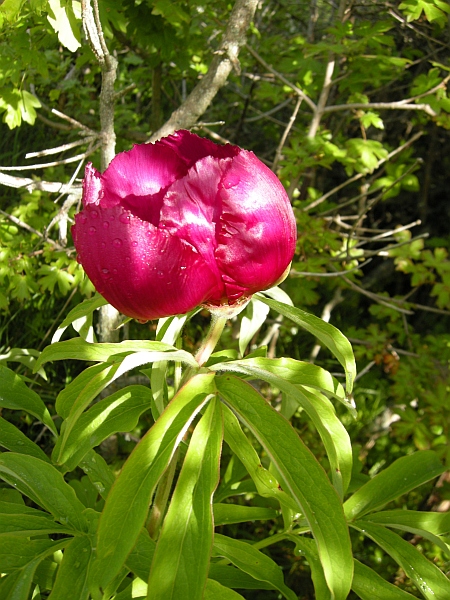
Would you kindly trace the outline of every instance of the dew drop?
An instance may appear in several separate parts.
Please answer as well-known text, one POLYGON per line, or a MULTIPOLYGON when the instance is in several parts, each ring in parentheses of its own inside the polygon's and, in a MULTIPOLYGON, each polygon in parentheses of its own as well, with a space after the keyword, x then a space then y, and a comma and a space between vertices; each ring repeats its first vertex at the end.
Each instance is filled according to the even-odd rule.
POLYGON ((102 241, 101 246, 102 249, 106 247, 106 243, 104 241, 103 243, 102 241))
POLYGON ((106 279, 109 274, 109 270, 105 268, 101 270, 102 274, 102 275, 106 279))
POLYGON ((117 248, 121 247, 123 243, 121 239, 119 238, 115 238, 113 242, 113 246, 117 247, 117 248))
POLYGON ((185 266, 181 266, 180 269, 182 270, 184 270, 188 267, 185 266))
POLYGON ((131 260, 130 257, 131 256, 126 256, 125 259, 126 262, 129 262, 131 260))
POLYGON ((109 223, 108 221, 104 221, 103 223, 103 227, 104 229, 108 229, 109 227, 109 223))
POLYGON ((137 320, 140 324, 144 324, 148 322, 148 320, 142 319, 137 319, 137 320))
POLYGON ((138 246, 138 242, 137 241, 133 241, 132 244, 133 247, 137 247, 138 246))
POLYGON ((235 176, 229 176, 226 181, 225 180, 223 186, 224 184, 225 189, 229 189, 238 185, 240 181, 239 177, 235 176))
POLYGON ((165 250, 163 247, 161 250, 160 248, 160 252, 162 255, 165 251, 165 250))
POLYGON ((74 563, 74 567, 77 568, 81 567, 80 566, 80 561, 79 563, 78 561, 74 563))
POLYGON ((124 224, 129 224, 130 220, 130 216, 126 213, 122 213, 119 217, 119 221, 124 224))
POLYGON ((76 260, 78 264, 82 264, 82 261, 80 256, 78 255, 77 254, 76 260))
POLYGON ((115 276, 117 273, 118 272, 116 268, 114 268, 112 272, 115 276))
POLYGON ((89 211, 91 212, 91 216, 93 219, 97 219, 98 217, 99 216, 97 211, 95 210, 91 210, 93 211, 89 211))
POLYGON ((157 276, 161 278, 164 277, 164 272, 162 271, 158 271, 157 274, 157 276))
POLYGON ((91 235, 94 235, 96 232, 96 228, 92 226, 91 226, 88 231, 89 231, 90 236, 91 235))
POLYGON ((84 214, 80 214, 79 219, 79 220, 81 224, 85 224, 86 223, 88 219, 87 218, 84 214))

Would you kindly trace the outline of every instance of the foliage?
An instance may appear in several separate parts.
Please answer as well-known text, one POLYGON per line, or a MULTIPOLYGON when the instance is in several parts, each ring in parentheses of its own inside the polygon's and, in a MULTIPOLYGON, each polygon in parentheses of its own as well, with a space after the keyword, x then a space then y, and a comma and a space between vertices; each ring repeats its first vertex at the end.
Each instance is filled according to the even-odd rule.
MULTIPOLYGON (((448 466, 450 462, 448 420, 450 286, 447 193, 449 113, 447 41, 448 5, 440 0, 406 0, 402 2, 263 2, 249 30, 248 46, 240 51, 240 64, 201 119, 196 132, 251 149, 277 172, 295 206, 299 235, 291 275, 273 297, 260 296, 224 330, 220 349, 199 372, 194 357, 207 323, 203 312, 147 325, 124 321, 121 345, 96 345, 96 310, 102 303, 76 261, 69 229, 80 198, 80 178, 86 159, 99 166, 101 68, 84 36, 79 2, 62 0, 5 0, 0 7, 0 111, 3 117, 0 178, 1 443, 0 534, 0 598, 66 598, 69 588, 74 598, 202 597, 209 598, 345 598, 350 584, 349 598, 448 598, 448 536, 448 466), (155 486, 163 491, 170 462, 177 478, 160 535, 146 528, 146 511, 155 486), (359 373, 355 379, 349 350, 342 335, 318 316, 342 329, 353 345, 359 373), (343 366, 354 397, 347 397, 340 383, 343 366), (124 549, 116 552, 117 538, 123 531, 124 549)), ((231 10, 227 2, 100 1, 100 17, 108 49, 118 59, 115 119, 118 152, 147 140, 207 73, 231 10)))

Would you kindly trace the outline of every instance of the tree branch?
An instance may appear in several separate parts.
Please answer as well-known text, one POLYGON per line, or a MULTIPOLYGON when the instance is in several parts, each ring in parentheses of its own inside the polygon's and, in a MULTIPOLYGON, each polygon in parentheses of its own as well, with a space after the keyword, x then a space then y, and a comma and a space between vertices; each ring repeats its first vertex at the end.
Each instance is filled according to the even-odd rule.
POLYGON ((238 58, 240 48, 245 44, 246 32, 253 17, 257 6, 257 0, 236 0, 221 44, 212 61, 207 73, 199 82, 179 108, 174 111, 168 121, 150 137, 149 141, 153 142, 174 132, 179 129, 184 129, 192 127, 206 110, 221 87, 225 85, 227 79, 233 67, 238 73, 240 69, 238 58))

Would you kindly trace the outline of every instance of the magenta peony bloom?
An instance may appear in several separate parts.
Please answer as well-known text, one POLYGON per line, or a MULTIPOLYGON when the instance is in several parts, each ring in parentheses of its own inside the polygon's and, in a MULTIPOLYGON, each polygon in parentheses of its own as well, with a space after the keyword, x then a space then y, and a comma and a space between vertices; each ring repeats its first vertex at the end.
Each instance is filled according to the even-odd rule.
POLYGON ((180 131, 153 144, 135 145, 132 150, 118 154, 102 175, 90 163, 86 166, 82 211, 76 215, 72 232, 79 261, 97 289, 113 306, 126 315, 141 320, 148 320, 187 312, 200 304, 214 306, 231 305, 275 284, 288 268, 294 253, 296 237, 296 223, 287 194, 276 176, 252 153, 231 145, 220 146, 186 131, 180 131))

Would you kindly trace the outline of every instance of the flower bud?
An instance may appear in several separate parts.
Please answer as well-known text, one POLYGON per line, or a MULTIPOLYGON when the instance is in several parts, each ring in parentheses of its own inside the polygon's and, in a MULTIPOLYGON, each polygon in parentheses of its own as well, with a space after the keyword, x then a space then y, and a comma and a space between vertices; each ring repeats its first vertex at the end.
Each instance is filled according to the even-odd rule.
POLYGON ((294 254, 296 238, 296 224, 288 196, 276 176, 252 153, 231 145, 220 146, 186 131, 179 131, 153 144, 136 145, 129 151, 118 154, 102 175, 89 163, 86 168, 83 190, 83 210, 76 215, 72 233, 79 260, 96 288, 113 306, 126 315, 142 321, 184 313, 201 304, 212 307, 241 303, 254 293, 273 286, 288 268, 294 254))

